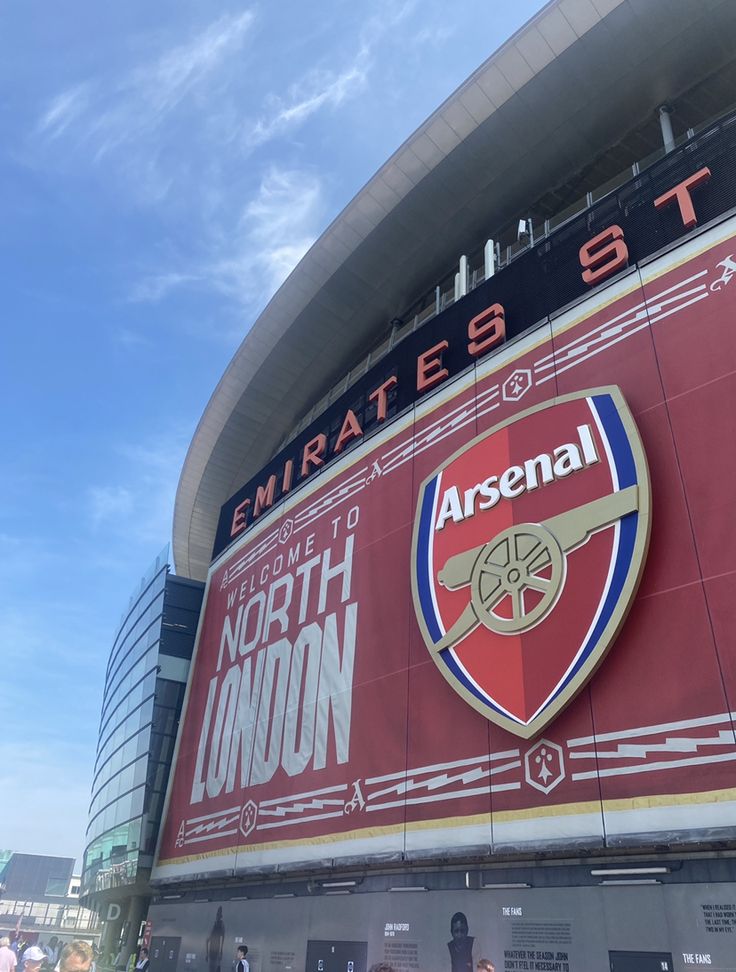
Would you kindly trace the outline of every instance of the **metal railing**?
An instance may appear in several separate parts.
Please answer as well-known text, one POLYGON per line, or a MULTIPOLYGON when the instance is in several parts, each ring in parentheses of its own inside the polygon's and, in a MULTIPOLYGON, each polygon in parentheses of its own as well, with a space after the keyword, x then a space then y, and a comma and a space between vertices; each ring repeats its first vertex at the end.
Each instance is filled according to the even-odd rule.
MULTIPOLYGON (((733 121, 736 116, 733 106, 728 113, 719 115, 688 131, 676 139, 674 148, 668 153, 662 148, 635 162, 592 191, 587 193, 552 217, 536 223, 531 219, 531 230, 528 239, 497 243, 494 273, 499 273, 529 250, 540 246, 567 224, 589 211, 668 156, 672 157, 688 150, 690 143, 707 134, 715 127, 723 126, 733 121)), ((407 336, 423 326, 456 302, 455 276, 458 271, 455 267, 432 289, 410 304, 407 310, 393 319, 389 328, 370 352, 337 382, 323 397, 319 399, 281 441, 273 454, 276 455, 314 421, 328 406, 345 392, 374 365, 407 336)), ((467 285, 461 299, 486 281, 482 244, 476 244, 469 252, 467 285)), ((508 232, 500 232, 500 240, 508 236, 508 232)))

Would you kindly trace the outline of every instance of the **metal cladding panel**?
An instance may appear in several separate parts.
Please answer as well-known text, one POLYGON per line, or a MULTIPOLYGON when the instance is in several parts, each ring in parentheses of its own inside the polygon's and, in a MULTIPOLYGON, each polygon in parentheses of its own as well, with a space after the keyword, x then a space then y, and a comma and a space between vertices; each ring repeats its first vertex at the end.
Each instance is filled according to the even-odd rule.
POLYGON ((204 609, 153 878, 166 879, 309 862, 314 866, 345 859, 607 846, 734 837, 736 657, 728 621, 736 591, 735 452, 731 444, 736 358, 732 324, 736 310, 736 219, 697 234, 647 266, 632 270, 552 321, 508 344, 380 428, 258 520, 210 569, 204 609))

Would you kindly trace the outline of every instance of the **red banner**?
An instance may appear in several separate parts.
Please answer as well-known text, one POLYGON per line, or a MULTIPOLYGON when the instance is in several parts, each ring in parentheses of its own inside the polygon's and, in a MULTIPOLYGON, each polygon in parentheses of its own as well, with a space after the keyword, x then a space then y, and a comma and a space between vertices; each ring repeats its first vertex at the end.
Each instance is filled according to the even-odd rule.
MULTIPOLYGON (((154 876, 163 877, 291 863, 477 847, 487 850, 628 841, 633 834, 716 832, 728 825, 736 747, 731 717, 736 689, 736 664, 730 622, 736 580, 735 454, 730 419, 736 388, 734 226, 725 224, 625 277, 441 387, 262 517, 211 569, 154 876), (587 394, 606 385, 618 387, 651 477, 651 538, 638 593, 638 561, 621 559, 626 524, 649 516, 641 470, 628 480, 626 451, 605 419, 606 403, 587 394), (566 519, 566 546, 530 571, 528 593, 517 597, 518 575, 491 542, 521 522, 531 544, 562 534, 559 517, 582 505, 593 528, 576 540, 566 519), (610 606, 610 651, 603 662, 577 660, 610 606), (452 651, 469 681, 466 696, 452 688, 431 651, 452 651), (428 500, 425 552, 412 555, 413 533, 421 534, 422 498, 439 470, 445 478, 435 506, 428 500), (450 629, 469 602, 476 610, 458 647, 432 633, 433 616, 450 629), (529 720, 565 677, 571 688, 540 729, 529 720), (469 699, 475 683, 514 718, 495 720, 469 699), (479 569, 452 560, 475 545, 484 552, 479 569), (504 608, 491 574, 502 568, 511 594, 504 608), (425 603, 417 586, 417 566, 428 562, 425 603), (519 415, 546 410, 547 419, 513 425, 519 415), (552 406, 566 397, 570 404, 558 424, 552 406), (529 724, 527 740, 512 721, 529 724), (599 506, 614 496, 614 513, 599 506)), ((630 540, 644 544, 649 522, 630 540)))

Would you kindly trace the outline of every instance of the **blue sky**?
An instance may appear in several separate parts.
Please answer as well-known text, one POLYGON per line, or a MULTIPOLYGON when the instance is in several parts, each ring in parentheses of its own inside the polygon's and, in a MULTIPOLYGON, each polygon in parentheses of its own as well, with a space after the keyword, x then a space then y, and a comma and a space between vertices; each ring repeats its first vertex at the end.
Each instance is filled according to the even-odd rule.
POLYGON ((128 0, 124 3, 10 0, 0 7, 0 240, 3 352, 0 358, 4 474, 0 478, 0 639, 2 718, 0 750, 4 794, 0 811, 0 847, 81 858, 106 659, 121 612, 140 575, 170 537, 174 492, 187 446, 212 390, 260 310, 306 249, 392 152, 496 48, 543 5, 539 0, 460 0, 452 6, 438 0, 241 3, 225 0, 128 0))

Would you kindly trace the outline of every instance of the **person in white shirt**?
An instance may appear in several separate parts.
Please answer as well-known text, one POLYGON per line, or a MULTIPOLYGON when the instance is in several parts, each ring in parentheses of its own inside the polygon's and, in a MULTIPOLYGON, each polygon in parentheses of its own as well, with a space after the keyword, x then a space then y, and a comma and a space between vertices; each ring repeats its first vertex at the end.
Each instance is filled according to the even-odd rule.
POLYGON ((17 964, 17 958, 15 953, 10 947, 10 941, 9 937, 5 936, 0 939, 0 972, 14 972, 17 964))

